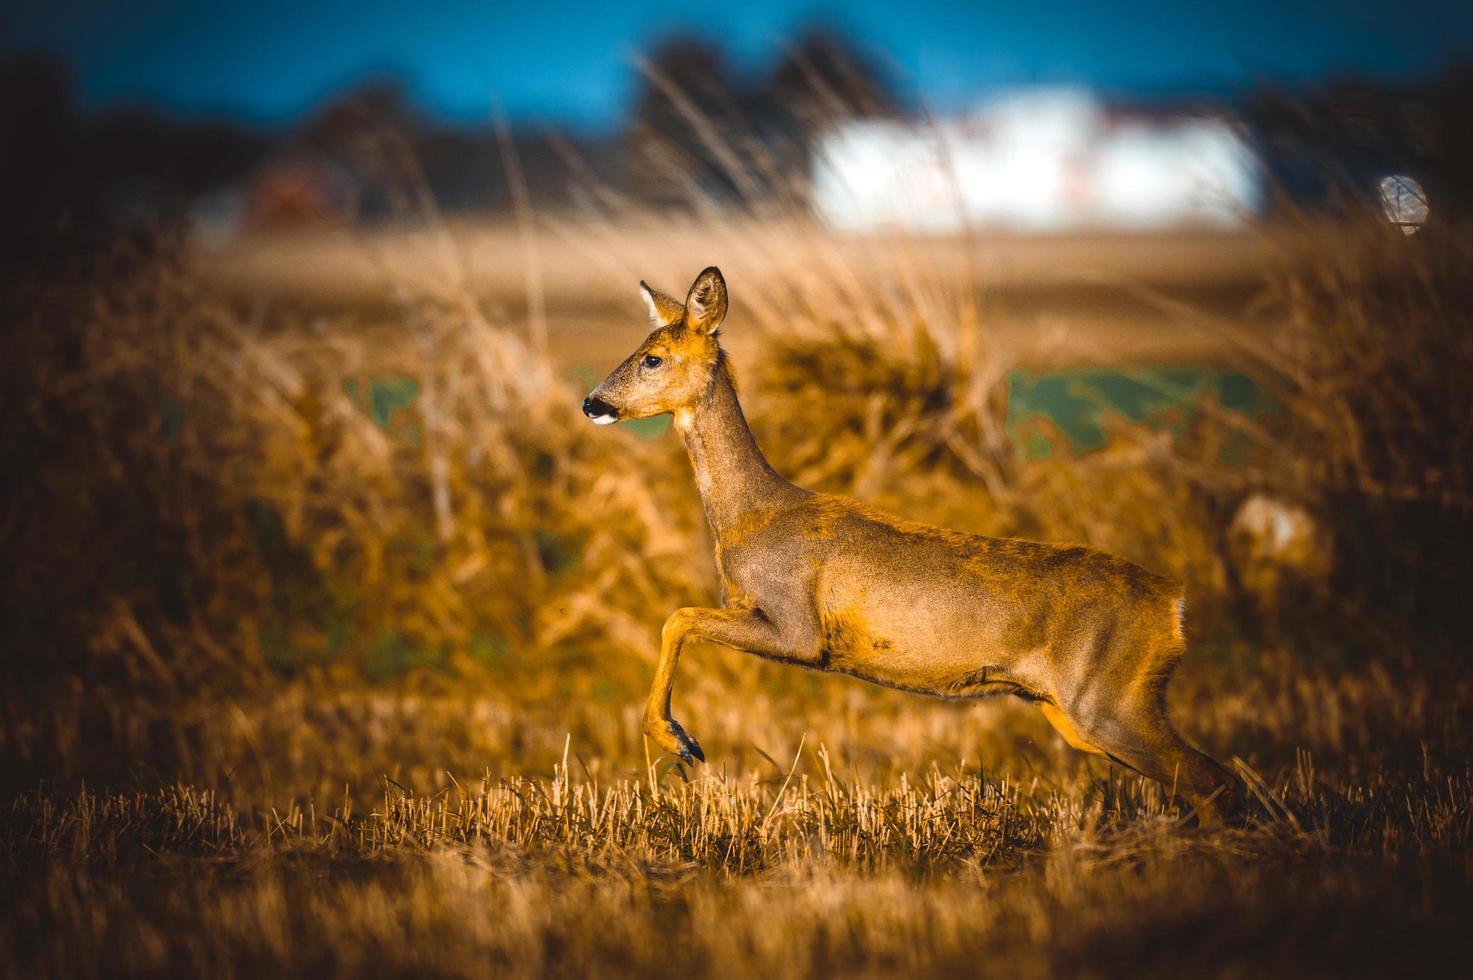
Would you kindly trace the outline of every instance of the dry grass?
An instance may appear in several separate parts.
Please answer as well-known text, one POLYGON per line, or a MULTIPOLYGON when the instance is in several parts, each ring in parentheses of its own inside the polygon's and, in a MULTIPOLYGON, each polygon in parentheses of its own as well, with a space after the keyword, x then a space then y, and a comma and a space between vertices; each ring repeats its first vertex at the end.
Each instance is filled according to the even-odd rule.
POLYGON ((1184 825, 1155 788, 1131 779, 1093 787, 993 782, 965 772, 877 783, 850 780, 821 748, 794 759, 789 772, 732 779, 705 771, 688 783, 657 776, 606 783, 559 763, 552 776, 467 784, 447 777, 436 792, 418 796, 389 781, 377 799, 237 810, 210 791, 181 786, 128 794, 26 794, 0 815, 12 912, 0 935, 0 957, 13 972, 64 974, 222 973, 479 975, 490 969, 522 975, 806 975, 840 973, 1174 974, 1456 972, 1469 951, 1461 925, 1470 907, 1468 854, 1473 772, 1426 765, 1419 774, 1355 781, 1320 771, 1305 752, 1272 783, 1249 771, 1262 808, 1246 827, 1202 834, 1184 825))
MULTIPOLYGON (((530 247, 545 289, 529 299, 523 273, 527 257, 513 228, 501 223, 459 221, 439 226, 435 233, 394 228, 352 234, 309 229, 250 237, 198 252, 190 263, 196 273, 224 293, 251 304, 268 295, 272 303, 336 317, 349 309, 391 346, 399 340, 402 312, 385 265, 416 281, 443 282, 473 294, 493 318, 525 323, 533 307, 546 310, 550 356, 563 369, 603 369, 621 359, 642 337, 640 318, 631 316, 630 283, 642 279, 677 292, 692 275, 686 255, 720 265, 732 285, 740 315, 762 310, 765 322, 774 326, 817 286, 883 287, 902 308, 916 301, 916 286, 953 292, 970 283, 986 297, 988 341, 1006 348, 1020 365, 1036 368, 1195 362, 1219 357, 1240 329, 1242 308, 1264 281, 1263 252, 1250 234, 1190 233, 1037 237, 994 235, 972 239, 839 239, 808 221, 723 214, 705 222, 635 211, 602 221, 578 214, 540 222, 530 247), (1178 313, 1185 304, 1218 315, 1216 320, 1184 319, 1178 313)), ((749 328, 729 330, 725 342, 741 365, 761 358, 766 337, 749 328)), ((948 334, 957 325, 943 318, 932 321, 948 334)))

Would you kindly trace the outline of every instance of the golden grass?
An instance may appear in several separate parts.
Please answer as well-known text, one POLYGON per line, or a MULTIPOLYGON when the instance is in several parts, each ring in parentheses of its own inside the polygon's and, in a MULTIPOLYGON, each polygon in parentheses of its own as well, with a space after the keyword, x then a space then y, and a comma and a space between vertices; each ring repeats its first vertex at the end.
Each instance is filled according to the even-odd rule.
POLYGON ((1473 825, 1473 772, 1425 760, 1421 772, 1356 778, 1323 772, 1305 752, 1269 780, 1246 768, 1258 807, 1246 826, 1207 833, 1192 830, 1152 786, 1132 778, 1097 784, 997 781, 961 772, 875 782, 852 780, 821 748, 798 753, 787 772, 729 778, 706 768, 687 782, 650 770, 637 779, 602 781, 568 758, 547 778, 458 781, 449 776, 418 794, 391 780, 372 800, 343 797, 240 810, 213 791, 180 785, 133 793, 29 793, 0 814, 11 913, 0 928, 0 959, 11 972, 80 975, 159 973, 409 974, 626 975, 994 972, 1016 975, 1175 973, 1455 971, 1469 947, 1461 925, 1470 904, 1467 857, 1473 825))

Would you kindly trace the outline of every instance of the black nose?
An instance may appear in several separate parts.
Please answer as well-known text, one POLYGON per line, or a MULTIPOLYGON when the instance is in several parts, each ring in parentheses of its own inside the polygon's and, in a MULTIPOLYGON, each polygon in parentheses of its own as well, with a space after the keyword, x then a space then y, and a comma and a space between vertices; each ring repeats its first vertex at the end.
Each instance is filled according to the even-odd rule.
POLYGON ((590 396, 584 399, 582 408, 585 415, 590 418, 611 417, 617 417, 618 413, 614 407, 600 399, 590 396))

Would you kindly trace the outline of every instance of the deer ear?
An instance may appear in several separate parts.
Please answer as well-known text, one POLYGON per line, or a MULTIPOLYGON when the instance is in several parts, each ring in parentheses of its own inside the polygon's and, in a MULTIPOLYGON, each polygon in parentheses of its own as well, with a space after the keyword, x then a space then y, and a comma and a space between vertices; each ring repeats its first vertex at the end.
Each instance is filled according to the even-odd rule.
POLYGON ((728 305, 727 287, 720 271, 715 266, 706 268, 697 278, 690 289, 685 305, 685 325, 696 333, 707 335, 714 333, 726 316, 728 305))
POLYGON ((647 306, 652 324, 657 327, 669 326, 681 321, 685 314, 685 308, 680 301, 653 288, 641 279, 640 286, 640 294, 647 306))

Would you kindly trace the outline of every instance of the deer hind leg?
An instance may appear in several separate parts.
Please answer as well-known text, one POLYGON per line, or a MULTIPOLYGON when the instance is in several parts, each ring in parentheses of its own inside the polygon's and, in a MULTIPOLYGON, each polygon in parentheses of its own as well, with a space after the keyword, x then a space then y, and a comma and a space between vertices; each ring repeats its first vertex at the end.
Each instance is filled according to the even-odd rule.
POLYGON ((1224 767, 1186 741, 1169 721, 1160 692, 1153 692, 1150 696, 1121 704, 1106 717, 1094 720, 1088 729, 1089 735, 1107 755, 1184 797, 1196 813, 1201 826, 1216 826, 1235 811, 1239 800, 1238 781, 1224 767))
POLYGON ((1179 734, 1167 716, 1164 695, 1168 676, 1163 674, 1147 681, 1142 690, 1118 699, 1094 698, 1089 710, 1070 710, 1045 702, 1039 706, 1072 746, 1102 755, 1155 781, 1185 798, 1196 812, 1200 826, 1216 826, 1235 810, 1239 800, 1239 785, 1236 778, 1209 756, 1194 747, 1179 734))

